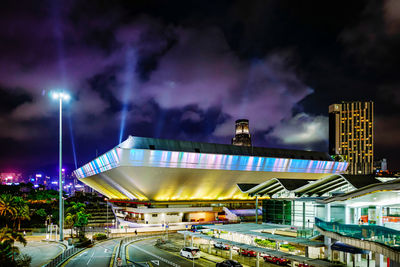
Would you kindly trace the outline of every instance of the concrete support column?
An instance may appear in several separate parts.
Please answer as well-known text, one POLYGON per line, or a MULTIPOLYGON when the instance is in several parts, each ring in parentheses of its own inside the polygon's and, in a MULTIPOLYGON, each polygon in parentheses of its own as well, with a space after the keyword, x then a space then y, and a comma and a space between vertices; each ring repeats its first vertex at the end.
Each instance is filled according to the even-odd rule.
POLYGON ((232 260, 233 254, 233 252, 232 254, 233 249, 231 245, 229 248, 229 259, 232 260))
POLYGON ((325 258, 329 260, 331 260, 331 254, 332 256, 331 247, 331 238, 324 236, 325 252, 325 258))
POLYGON ((309 257, 309 248, 307 245, 305 248, 305 257, 309 257))
POLYGON ((330 222, 331 220, 331 204, 329 203, 327 204, 325 204, 325 221, 330 222))
POLYGON ((362 213, 361 212, 361 208, 356 208, 355 210, 356 212, 354 213, 358 214, 356 216, 357 219, 356 220, 357 225, 358 223, 361 218, 362 213))
POLYGON ((303 201, 302 210, 302 219, 303 217, 302 224, 302 228, 305 229, 306 225, 305 227, 306 221, 306 206, 305 201, 303 201))
POLYGON ((361 261, 362 257, 361 259, 361 254, 355 254, 355 258, 356 260, 355 261, 357 265, 358 263, 359 267, 361 265, 361 261))
POLYGON ((350 209, 346 204, 345 209, 345 224, 351 224, 350 211, 350 209))
POLYGON ((186 245, 186 234, 184 234, 184 239, 183 244, 185 248, 186 245))
POLYGON ((384 267, 385 265, 383 259, 383 255, 378 253, 375 253, 375 267, 384 267))
POLYGON ((260 254, 258 251, 256 254, 256 267, 259 267, 259 264, 260 254))
POLYGON ((209 240, 208 245, 208 253, 211 254, 211 240, 209 240))
POLYGON ((376 206, 376 225, 383 226, 383 218, 382 207, 380 206, 376 206))
POLYGON ((345 258, 344 260, 345 257, 344 253, 345 255, 345 253, 341 251, 339 253, 339 261, 341 262, 345 262, 345 258))
POLYGON ((276 246, 275 248, 278 252, 280 249, 280 243, 277 241, 276 242, 276 246))
POLYGON ((352 254, 350 253, 345 253, 345 259, 346 257, 345 262, 347 266, 350 265, 350 264, 352 260, 352 254))
POLYGON ((191 238, 191 242, 190 246, 193 247, 193 239, 194 239, 192 235, 191 238))

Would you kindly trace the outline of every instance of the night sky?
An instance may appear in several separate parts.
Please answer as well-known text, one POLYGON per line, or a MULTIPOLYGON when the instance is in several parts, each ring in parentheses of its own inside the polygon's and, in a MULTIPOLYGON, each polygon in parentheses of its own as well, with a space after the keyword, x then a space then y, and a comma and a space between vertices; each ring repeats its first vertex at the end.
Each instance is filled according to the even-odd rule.
POLYGON ((71 92, 73 99, 64 107, 64 162, 70 171, 112 148, 129 135, 208 142, 229 143, 233 136, 235 119, 249 118, 254 145, 261 146, 327 151, 328 127, 328 105, 343 100, 373 100, 375 104, 375 157, 388 159, 388 169, 400 170, 400 130, 400 0, 309 1, 271 0, 215 1, 104 1, 96 0, 74 1, 48 1, 2 1, 0 11, 0 171, 16 171, 27 173, 41 170, 56 174, 58 158, 58 103, 49 97, 50 89, 63 88, 71 92))

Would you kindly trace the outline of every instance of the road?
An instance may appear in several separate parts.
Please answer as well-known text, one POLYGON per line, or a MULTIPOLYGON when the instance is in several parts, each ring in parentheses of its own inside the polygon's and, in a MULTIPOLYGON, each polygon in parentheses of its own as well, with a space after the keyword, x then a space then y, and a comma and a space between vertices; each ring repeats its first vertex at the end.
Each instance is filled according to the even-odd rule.
POLYGON ((82 252, 72 258, 62 265, 64 267, 77 267, 86 266, 105 267, 109 267, 111 258, 113 254, 114 249, 119 245, 121 239, 114 239, 112 240, 104 241, 90 248, 86 249, 82 252))
POLYGON ((188 266, 197 266, 195 267, 206 266, 215 266, 215 263, 207 261, 206 259, 198 259, 194 260, 194 265, 193 265, 193 261, 185 258, 157 248, 154 245, 156 238, 152 238, 130 243, 126 248, 126 258, 133 262, 140 263, 146 263, 150 266, 156 267, 157 266, 170 266, 175 267, 188 266))
POLYGON ((32 257, 31 267, 37 267, 42 266, 53 259, 54 258, 60 253, 64 250, 65 247, 54 242, 34 241, 29 241, 25 248, 22 244, 18 243, 17 242, 17 246, 19 247, 21 253, 26 254, 27 254, 32 257))

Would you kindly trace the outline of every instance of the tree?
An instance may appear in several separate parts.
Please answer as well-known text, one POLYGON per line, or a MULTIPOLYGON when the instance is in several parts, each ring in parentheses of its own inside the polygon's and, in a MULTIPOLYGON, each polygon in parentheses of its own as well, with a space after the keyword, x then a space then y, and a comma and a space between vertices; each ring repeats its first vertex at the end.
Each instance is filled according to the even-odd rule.
POLYGON ((5 228, 0 229, 0 265, 3 266, 11 266, 15 264, 14 259, 15 255, 19 255, 19 251, 18 247, 14 246, 15 241, 22 243, 25 247, 27 243, 27 242, 21 233, 16 232, 12 229, 7 227, 3 227, 5 228))
POLYGON ((70 206, 66 209, 66 214, 64 222, 67 227, 71 228, 71 238, 73 235, 73 228, 74 226, 79 228, 79 235, 80 237, 84 236, 84 228, 88 223, 88 219, 91 215, 86 213, 85 209, 86 205, 82 203, 78 202, 69 202, 70 206))
POLYGON ((21 219, 22 220, 30 220, 30 214, 29 207, 27 203, 23 198, 19 197, 15 197, 16 212, 14 216, 13 215, 14 223, 14 229, 15 227, 15 222, 18 221, 18 230, 20 230, 21 219))
MULTIPOLYGON (((4 194, 0 195, 0 215, 6 217, 6 221, 7 221, 13 218, 17 213, 17 203, 14 196, 13 196, 9 194, 4 194)), ((6 226, 8 226, 8 222, 6 222, 6 226)))
POLYGON ((85 230, 84 232, 85 227, 88 223, 88 219, 91 215, 86 213, 83 211, 79 211, 77 214, 77 219, 74 225, 74 226, 79 228, 79 236, 80 238, 84 238, 85 234, 85 230))
POLYGON ((39 216, 42 217, 46 217, 47 215, 46 211, 44 210, 46 209, 40 208, 42 209, 38 209, 35 213, 39 216))

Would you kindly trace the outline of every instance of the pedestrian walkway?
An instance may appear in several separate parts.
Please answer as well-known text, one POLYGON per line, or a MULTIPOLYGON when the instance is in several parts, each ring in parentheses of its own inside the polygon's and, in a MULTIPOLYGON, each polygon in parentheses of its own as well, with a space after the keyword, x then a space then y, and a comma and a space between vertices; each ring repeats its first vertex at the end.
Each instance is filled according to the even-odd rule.
POLYGON ((66 247, 56 242, 34 241, 33 242, 31 237, 25 247, 19 243, 15 244, 19 247, 21 254, 26 254, 33 258, 30 267, 37 267, 45 265, 48 262, 64 251, 66 247))

